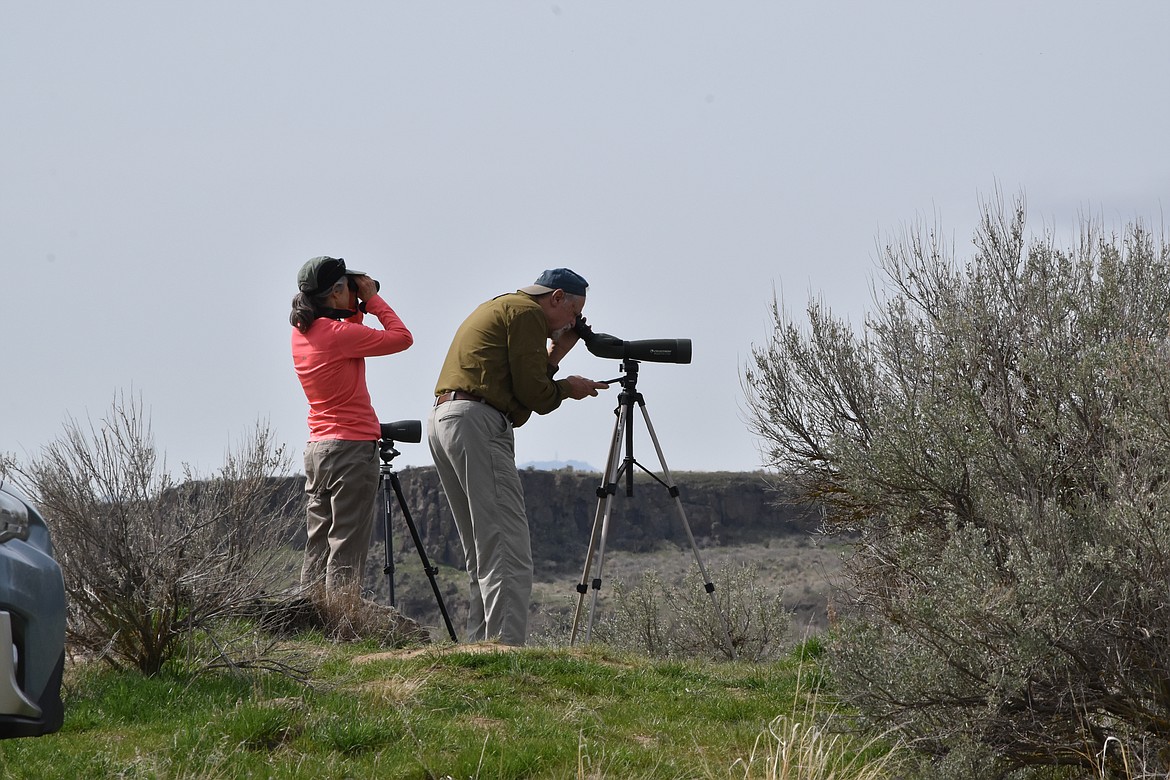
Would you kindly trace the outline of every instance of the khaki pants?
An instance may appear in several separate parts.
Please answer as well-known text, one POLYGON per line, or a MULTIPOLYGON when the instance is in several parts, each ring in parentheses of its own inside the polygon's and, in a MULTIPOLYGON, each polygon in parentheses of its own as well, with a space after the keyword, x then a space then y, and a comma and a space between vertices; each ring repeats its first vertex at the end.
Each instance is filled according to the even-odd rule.
POLYGON ((360 591, 373 523, 379 478, 378 443, 334 440, 309 441, 305 450, 305 462, 307 505, 307 539, 301 578, 302 586, 311 588, 323 584, 327 593, 339 588, 355 586, 360 591))
POLYGON ((496 639, 508 645, 522 645, 526 642, 533 573, 529 531, 523 493, 515 463, 514 438, 511 424, 500 412, 484 403, 454 400, 433 408, 428 421, 428 442, 462 542, 470 584, 469 641, 496 639))

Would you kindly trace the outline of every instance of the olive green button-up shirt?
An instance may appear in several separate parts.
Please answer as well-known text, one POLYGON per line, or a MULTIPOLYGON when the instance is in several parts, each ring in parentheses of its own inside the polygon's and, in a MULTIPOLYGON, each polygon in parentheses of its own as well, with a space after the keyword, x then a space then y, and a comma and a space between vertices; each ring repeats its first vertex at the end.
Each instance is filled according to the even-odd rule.
POLYGON ((505 413, 516 428, 523 425, 533 413, 546 414, 557 408, 568 393, 567 380, 553 381, 552 376, 556 369, 548 364, 548 324, 544 312, 532 296, 520 291, 498 296, 478 306, 458 328, 441 369, 435 390, 436 397, 451 390, 460 390, 480 396, 497 409, 505 413))

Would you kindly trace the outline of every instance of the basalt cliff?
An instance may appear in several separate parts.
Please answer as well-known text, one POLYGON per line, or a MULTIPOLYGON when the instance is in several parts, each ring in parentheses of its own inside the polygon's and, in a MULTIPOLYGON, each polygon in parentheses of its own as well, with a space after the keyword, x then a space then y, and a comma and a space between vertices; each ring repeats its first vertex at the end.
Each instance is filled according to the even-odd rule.
MULTIPOLYGON (((760 472, 674 472, 678 502, 669 487, 647 474, 636 472, 631 495, 625 476, 612 489, 606 545, 609 550, 648 552, 665 545, 688 546, 687 525, 700 548, 759 543, 786 537, 807 537, 817 530, 820 518, 773 477, 760 472)), ((520 471, 528 515, 534 564, 538 574, 557 572, 579 566, 590 542, 596 515, 606 493, 601 474, 568 469, 553 471, 526 469, 520 471)), ((434 467, 409 467, 396 472, 406 509, 432 562, 461 568, 463 553, 447 502, 434 467)), ((391 490, 390 532, 395 551, 414 555, 416 550, 399 502, 391 490)), ((303 546, 304 530, 297 517, 291 517, 290 532, 294 546, 303 546)), ((303 477, 288 479, 288 491, 303 491, 303 477)), ((376 522, 373 542, 384 540, 384 522, 376 522)))

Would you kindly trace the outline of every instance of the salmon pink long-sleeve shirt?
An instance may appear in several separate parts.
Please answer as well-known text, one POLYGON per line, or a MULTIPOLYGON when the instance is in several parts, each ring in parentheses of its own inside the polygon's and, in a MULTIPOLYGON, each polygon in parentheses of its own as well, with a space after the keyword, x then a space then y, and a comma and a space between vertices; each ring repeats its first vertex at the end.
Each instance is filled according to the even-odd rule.
POLYGON ((377 317, 384 329, 380 330, 362 325, 362 314, 357 314, 347 320, 335 320, 325 317, 316 318, 305 334, 293 327, 291 341, 294 366, 309 403, 308 425, 310 433, 309 441, 329 439, 353 441, 374 441, 380 439, 380 423, 372 404, 366 383, 365 358, 393 354, 412 346, 413 336, 390 306, 376 294, 366 302, 367 312, 377 317))

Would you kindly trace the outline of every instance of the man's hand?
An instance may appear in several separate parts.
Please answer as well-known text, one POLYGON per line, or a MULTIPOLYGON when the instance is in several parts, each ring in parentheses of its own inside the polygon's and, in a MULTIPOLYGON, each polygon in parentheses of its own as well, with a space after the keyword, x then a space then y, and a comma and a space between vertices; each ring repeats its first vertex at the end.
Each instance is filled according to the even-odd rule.
POLYGON ((609 388, 607 383, 594 381, 580 376, 575 375, 567 378, 569 385, 569 394, 572 399, 579 400, 587 396, 597 396, 599 390, 609 388))
POLYGON ((559 366, 561 361, 581 338, 570 325, 553 334, 550 338, 548 353, 548 361, 551 366, 559 366))

